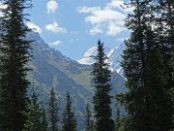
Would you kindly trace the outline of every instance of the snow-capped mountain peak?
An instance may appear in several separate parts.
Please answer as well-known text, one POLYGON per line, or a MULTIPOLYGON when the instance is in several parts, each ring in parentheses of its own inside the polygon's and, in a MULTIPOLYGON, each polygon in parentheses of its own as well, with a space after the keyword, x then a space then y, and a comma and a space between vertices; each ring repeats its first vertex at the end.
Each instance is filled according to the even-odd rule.
POLYGON ((79 60, 77 61, 81 64, 89 65, 93 64, 94 60, 93 56, 95 56, 97 52, 97 47, 95 46, 90 48, 84 53, 83 58, 82 58, 79 60))
MULTIPOLYGON (((90 65, 94 63, 94 56, 96 56, 97 52, 97 46, 94 46, 90 48, 84 53, 83 57, 79 60, 78 59, 78 63, 88 65, 90 65)), ((110 53, 111 49, 109 47, 105 47, 105 53, 108 54, 110 53)))
MULTIPOLYGON (((118 45, 115 48, 111 49, 106 47, 105 50, 105 52, 108 58, 108 62, 109 62, 111 66, 111 70, 114 71, 115 71, 121 75, 122 77, 123 75, 123 70, 121 66, 120 67, 120 63, 122 59, 122 57, 121 56, 124 48, 124 44, 123 43, 118 45)), ((90 48, 89 48, 84 54, 82 58, 79 60, 77 61, 81 64, 90 65, 94 63, 94 57, 97 53, 97 47, 95 46, 90 48)))

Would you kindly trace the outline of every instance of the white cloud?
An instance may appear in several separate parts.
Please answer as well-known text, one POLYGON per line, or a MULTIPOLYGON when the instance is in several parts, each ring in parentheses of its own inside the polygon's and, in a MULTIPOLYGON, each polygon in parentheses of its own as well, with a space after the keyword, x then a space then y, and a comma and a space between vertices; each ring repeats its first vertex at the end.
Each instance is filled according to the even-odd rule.
POLYGON ((103 33, 103 32, 100 26, 96 26, 94 27, 89 31, 91 35, 94 35, 99 33, 103 33))
POLYGON ((89 24, 91 24, 92 27, 89 32, 90 32, 91 35, 94 35, 98 33, 104 33, 107 35, 114 36, 121 33, 122 32, 126 30, 125 25, 124 27, 125 20, 127 16, 128 12, 129 11, 132 11, 132 9, 125 9, 121 8, 124 6, 124 0, 111 0, 111 2, 105 3, 107 4, 103 7, 97 7, 99 6, 93 7, 86 7, 88 6, 78 7, 77 10, 80 13, 88 14, 87 15, 85 18, 85 22, 89 24))
POLYGON ((90 23, 93 24, 100 24, 100 23, 112 21, 119 22, 125 19, 125 15, 119 12, 109 9, 105 9, 101 10, 94 10, 96 11, 92 12, 92 15, 86 17, 85 20, 85 21, 90 23))
POLYGON ((35 32, 42 33, 42 28, 41 30, 40 26, 37 25, 32 22, 27 22, 28 29, 29 27, 31 29, 35 32))
POLYGON ((128 7, 124 4, 124 0, 112 0, 111 2, 107 4, 107 8, 116 9, 118 9, 122 12, 127 13, 125 14, 130 13, 133 11, 134 7, 130 7, 126 8, 128 7))
POLYGON ((112 0, 111 2, 107 4, 107 7, 112 8, 121 8, 121 5, 122 7, 124 3, 123 0, 112 0))
POLYGON ((90 13, 96 10, 100 10, 102 8, 100 7, 90 7, 84 6, 82 7, 78 7, 77 10, 78 12, 83 13, 90 13))
POLYGON ((62 44, 62 41, 58 40, 57 41, 50 43, 49 46, 56 49, 58 48, 58 46, 62 44))
POLYGON ((47 31, 49 31, 55 33, 66 33, 67 32, 65 28, 60 27, 58 23, 57 22, 53 22, 53 23, 46 25, 46 27, 45 27, 47 31))
POLYGON ((108 26, 108 30, 107 30, 106 34, 111 36, 115 36, 120 33, 126 30, 125 26, 124 28, 123 25, 116 25, 116 23, 112 22, 110 22, 108 26))
POLYGON ((58 8, 58 2, 55 0, 49 0, 49 2, 47 4, 47 12, 50 13, 55 13, 58 8))

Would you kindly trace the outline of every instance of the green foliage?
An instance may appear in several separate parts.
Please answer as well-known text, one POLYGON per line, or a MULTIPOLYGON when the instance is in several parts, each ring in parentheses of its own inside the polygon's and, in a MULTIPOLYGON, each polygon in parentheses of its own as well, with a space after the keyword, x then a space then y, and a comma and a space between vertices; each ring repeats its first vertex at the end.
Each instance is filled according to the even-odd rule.
POLYGON ((168 131, 170 126, 170 112, 171 114, 170 102, 168 98, 168 94, 166 90, 166 79, 164 75, 165 69, 165 65, 163 61, 163 57, 161 51, 161 46, 159 42, 158 38, 156 38, 157 34, 152 28, 152 24, 154 16, 154 12, 152 4, 150 0, 145 1, 137 0, 132 0, 129 5, 134 7, 134 10, 132 14, 130 14, 127 20, 127 27, 132 31, 129 39, 126 42, 125 40, 126 48, 124 52, 122 65, 124 69, 126 78, 127 78, 126 86, 128 90, 125 94, 121 94, 122 98, 120 100, 124 101, 125 105, 128 110, 129 117, 128 117, 126 126, 129 131, 140 131, 138 130, 145 131, 168 131))
POLYGON ((26 120, 27 109, 27 105, 28 99, 26 94, 29 83, 26 77, 29 69, 28 69, 27 65, 30 60, 30 44, 31 42, 25 39, 27 34, 29 30, 24 21, 27 15, 24 13, 24 9, 30 7, 30 0, 1 0, 2 4, 6 4, 8 8, 2 9, 4 15, 1 19, 1 26, 0 30, 1 34, 0 39, 0 76, 0 113, 0 130, 5 131, 20 131, 24 128, 24 124, 26 120))
POLYGON ((42 116, 41 127, 41 131, 48 131, 48 123, 45 110, 43 107, 42 112, 42 116))
POLYGON ((72 104, 71 99, 69 93, 67 93, 66 100, 67 104, 66 102, 66 107, 64 113, 63 114, 62 127, 62 131, 76 131, 77 129, 76 128, 77 124, 76 120, 74 116, 74 113, 72 111, 72 104))
POLYGON ((126 127, 125 129, 126 125, 126 123, 127 117, 121 117, 117 119, 116 122, 116 130, 114 131, 126 131, 126 127))
MULTIPOLYGON (((169 90, 169 94, 172 105, 172 106, 174 110, 174 88, 172 88, 169 90)), ((170 129, 172 129, 169 131, 174 131, 174 111, 173 109, 172 116, 172 125, 170 129)))
POLYGON ((86 105, 85 118, 85 131, 94 131, 94 123, 92 119, 92 115, 89 104, 86 105))
POLYGON ((171 114, 169 111, 168 113, 171 117, 172 115, 172 125, 170 125, 170 128, 174 130, 174 117, 173 119, 174 113, 174 107, 173 105, 174 101, 174 94, 173 90, 174 84, 174 14, 174 1, 172 0, 160 0, 159 5, 157 9, 161 11, 161 13, 162 17, 159 18, 157 22, 159 24, 158 29, 158 37, 159 37, 161 41, 158 41, 161 43, 162 47, 164 64, 166 65, 165 72, 164 74, 167 81, 166 85, 166 89, 168 90, 171 102, 171 104, 170 104, 172 107, 170 107, 172 111, 171 114), (166 24, 165 25, 165 26, 162 25, 166 24))
POLYGON ((50 125, 49 130, 52 131, 58 131, 58 108, 56 95, 53 86, 50 92, 49 107, 50 121, 50 125))
POLYGON ((114 129, 114 123, 111 117, 112 114, 110 106, 111 102, 111 97, 109 94, 111 89, 110 82, 110 75, 109 64, 105 62, 107 58, 104 52, 103 43, 102 44, 99 40, 98 42, 98 52, 96 58, 95 56, 96 61, 93 65, 93 70, 92 72, 94 84, 96 89, 95 92, 93 99, 95 115, 96 123, 95 122, 96 127, 96 131, 113 131, 114 129))
POLYGON ((27 119, 24 130, 22 131, 44 131, 44 128, 48 128, 45 126, 49 126, 46 123, 46 119, 44 115, 43 117, 43 113, 44 113, 41 108, 40 105, 39 101, 38 103, 38 98, 35 90, 33 86, 33 89, 31 98, 28 109, 29 109, 27 116, 27 119))

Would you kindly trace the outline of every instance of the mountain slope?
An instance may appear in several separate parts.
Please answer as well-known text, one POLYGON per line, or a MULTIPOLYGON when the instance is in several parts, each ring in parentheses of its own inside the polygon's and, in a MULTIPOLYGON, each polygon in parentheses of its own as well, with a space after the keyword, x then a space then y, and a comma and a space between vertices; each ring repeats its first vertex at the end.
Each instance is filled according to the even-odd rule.
MULTIPOLYGON (((89 101, 91 104, 91 99, 93 95, 94 91, 93 84, 92 84, 90 72, 91 72, 91 66, 87 65, 83 65, 62 55, 60 52, 49 47, 40 37, 37 33, 33 33, 33 32, 28 35, 28 39, 33 40, 34 40, 33 45, 33 54, 34 58, 32 63, 31 66, 33 70, 29 75, 31 80, 34 76, 35 82, 35 86, 36 86, 39 93, 39 96, 42 102, 43 101, 46 105, 48 101, 49 90, 50 90, 52 86, 55 88, 57 93, 58 93, 59 105, 60 110, 64 110, 65 96, 67 92, 69 92, 73 99, 73 104, 76 115, 78 119, 78 127, 81 128, 83 127, 83 122, 82 117, 84 113, 85 107, 85 103, 86 105, 89 101)), ((113 71, 112 76, 112 81, 111 81, 113 89, 111 93, 114 96, 116 91, 122 92, 125 91, 124 84, 124 80, 120 75, 113 71)))

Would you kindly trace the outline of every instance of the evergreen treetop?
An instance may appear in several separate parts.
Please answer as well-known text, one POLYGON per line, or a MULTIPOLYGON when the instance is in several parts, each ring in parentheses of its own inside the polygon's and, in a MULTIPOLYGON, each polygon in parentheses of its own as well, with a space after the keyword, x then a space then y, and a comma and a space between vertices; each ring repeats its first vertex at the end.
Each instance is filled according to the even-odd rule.
POLYGON ((113 131, 115 127, 114 126, 114 122, 111 117, 112 116, 112 112, 110 106, 111 102, 110 89, 111 91, 110 81, 111 73, 110 75, 109 65, 107 62, 107 58, 104 52, 103 42, 102 44, 99 40, 98 42, 97 55, 95 58, 96 62, 93 64, 93 68, 92 72, 95 89, 95 93, 93 97, 94 110, 95 116, 94 114, 96 121, 95 125, 96 127, 96 131, 113 131))
POLYGON ((50 91, 49 106, 49 114, 50 128, 49 126, 50 131, 58 131, 58 108, 56 94, 53 87, 52 87, 50 91))
POLYGON ((67 93, 66 98, 66 105, 65 110, 63 114, 62 127, 62 131, 76 131, 77 129, 77 123, 73 112, 72 111, 72 103, 69 93, 67 93))

